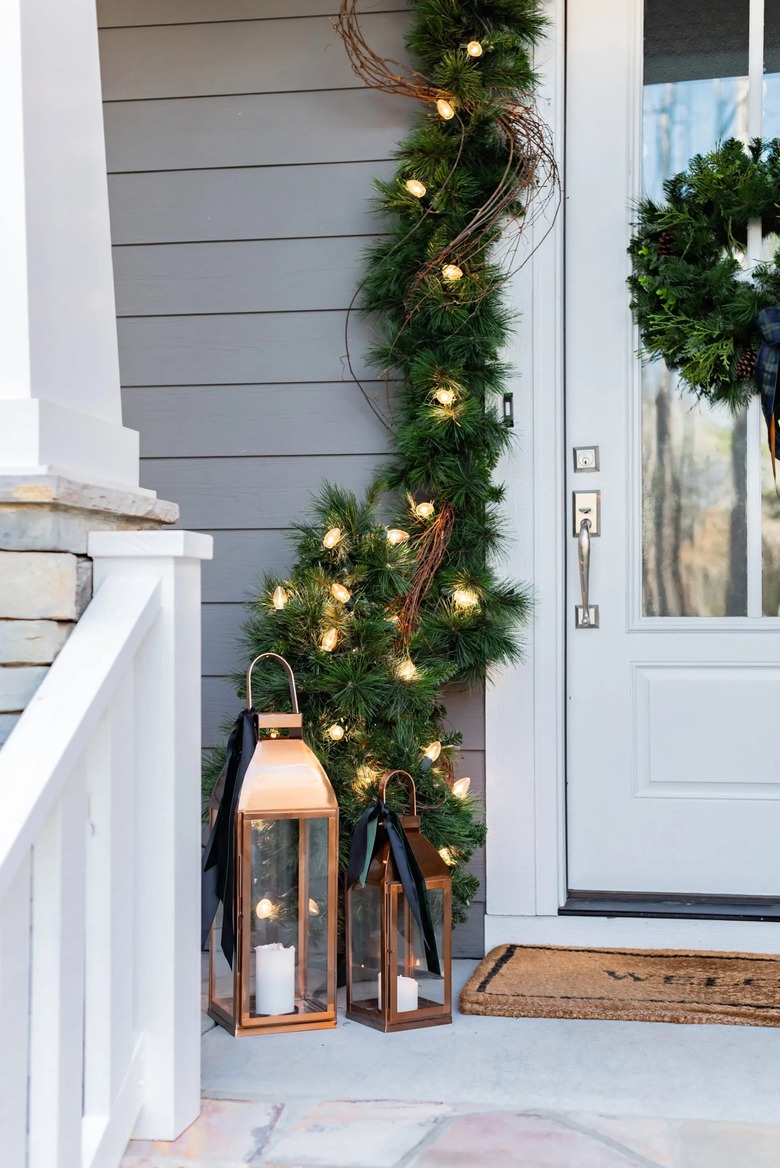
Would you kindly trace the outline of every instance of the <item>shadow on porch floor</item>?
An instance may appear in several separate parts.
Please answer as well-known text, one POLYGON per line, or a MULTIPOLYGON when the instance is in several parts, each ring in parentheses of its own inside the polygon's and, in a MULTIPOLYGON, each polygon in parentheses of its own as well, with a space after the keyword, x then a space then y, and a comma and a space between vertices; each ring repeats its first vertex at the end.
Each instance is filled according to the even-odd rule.
MULTIPOLYGON (((341 1018, 337 1030, 234 1040, 218 1028, 209 1030, 203 1038, 203 1115, 175 1145, 131 1144, 122 1168, 236 1168, 240 1165, 317 1166, 324 1168, 457 1168, 631 1168, 768 1168, 780 1165, 780 1045, 776 1029, 531 1019, 477 1018, 457 1015, 452 1026, 386 1036, 341 1018)), ((474 967, 472 962, 456 962, 454 981, 458 990, 474 967)))

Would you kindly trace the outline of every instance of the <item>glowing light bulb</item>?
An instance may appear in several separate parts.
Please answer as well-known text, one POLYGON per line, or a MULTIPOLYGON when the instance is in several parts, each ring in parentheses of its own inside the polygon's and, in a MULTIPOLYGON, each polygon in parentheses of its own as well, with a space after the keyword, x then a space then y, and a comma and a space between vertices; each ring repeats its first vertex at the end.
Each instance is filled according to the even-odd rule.
POLYGON ((433 762, 437 760, 441 754, 442 746, 441 742, 437 740, 425 748, 423 752, 426 758, 433 762))
POLYGON ((452 867, 457 863, 456 859, 450 849, 446 847, 439 848, 439 854, 446 864, 452 867))
POLYGON ((278 611, 283 609, 287 602, 288 598, 286 591, 282 586, 277 586, 273 593, 273 606, 278 611))
POLYGON ((453 282, 460 280, 463 276, 463 272, 461 268, 454 264, 445 264, 442 269, 442 275, 444 279, 453 282))
POLYGON ((398 676, 405 680, 411 680, 417 675, 417 669, 409 656, 403 662, 399 663, 397 670, 398 676))
POLYGON ((471 781, 469 777, 464 777, 453 782, 452 792, 455 796, 461 798, 465 797, 469 790, 471 781))
POLYGON ((270 919, 274 913, 274 904, 269 898, 263 898, 258 903, 256 907, 256 915, 258 919, 270 919))
POLYGON ((410 537, 409 533, 400 529, 389 529, 387 532, 387 540, 392 544, 401 544, 407 542, 410 537))
POLYGON ((424 184, 418 180, 412 179, 408 179, 405 185, 408 192, 416 198, 421 198, 426 195, 427 190, 424 184))
POLYGON ((338 583, 334 583, 331 587, 331 595, 337 600, 345 604, 351 599, 351 592, 344 586, 338 583))
POLYGON ((455 400, 455 393, 451 388, 442 387, 436 391, 436 399, 442 406, 449 407, 452 405, 455 400))
POLYGON ((323 538, 323 546, 328 549, 334 548, 342 539, 342 531, 339 527, 335 527, 328 530, 323 538))
POLYGON ((468 589, 456 589, 452 594, 454 603, 460 608, 469 608, 478 605, 478 598, 475 593, 468 589))
POLYGON ((446 99, 441 98, 437 100, 436 105, 437 110, 440 116, 444 120, 451 120, 455 115, 455 109, 446 99))
POLYGON ((433 502, 419 502, 415 508, 415 512, 418 517, 422 519, 429 519, 434 514, 435 508, 433 502))
POLYGON ((330 652, 335 648, 338 641, 338 631, 334 628, 329 628, 320 640, 320 648, 325 651, 330 652))
POLYGON ((483 47, 479 41, 473 40, 467 44, 466 49, 467 52, 470 57, 477 58, 483 54, 483 47))
POLYGON ((330 738, 335 741, 338 741, 344 738, 345 732, 344 728, 339 724, 335 723, 330 726, 327 732, 330 738))
POLYGON ((356 769, 356 782, 359 787, 364 788, 370 785, 374 778, 374 773, 371 767, 367 765, 362 765, 356 769))
POLYGON ((309 909, 309 913, 311 916, 315 916, 319 915, 320 911, 319 906, 316 901, 312 898, 310 898, 308 904, 309 909))

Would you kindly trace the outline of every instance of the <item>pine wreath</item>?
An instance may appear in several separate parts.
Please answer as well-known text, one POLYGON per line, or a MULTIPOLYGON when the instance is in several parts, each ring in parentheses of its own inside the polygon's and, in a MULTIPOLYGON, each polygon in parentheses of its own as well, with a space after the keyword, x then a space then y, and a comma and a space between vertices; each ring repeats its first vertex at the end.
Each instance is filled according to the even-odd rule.
POLYGON ((771 262, 758 264, 750 272, 744 267, 749 223, 760 219, 764 237, 780 233, 780 139, 754 139, 749 146, 730 138, 712 152, 692 158, 687 169, 664 182, 665 203, 660 205, 646 198, 638 202, 634 234, 628 250, 632 258, 631 308, 639 326, 644 356, 662 359, 700 399, 727 405, 734 413, 746 405, 754 392, 760 392, 774 466, 777 423, 780 416, 777 383, 780 360, 780 248, 771 262))

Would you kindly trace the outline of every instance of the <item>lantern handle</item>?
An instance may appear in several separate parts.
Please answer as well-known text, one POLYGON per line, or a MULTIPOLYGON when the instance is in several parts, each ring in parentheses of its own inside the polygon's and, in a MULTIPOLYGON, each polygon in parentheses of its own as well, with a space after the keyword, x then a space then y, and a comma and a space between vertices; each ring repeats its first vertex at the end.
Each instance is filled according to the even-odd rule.
POLYGON ((271 652, 260 653, 252 662, 247 669, 246 676, 247 702, 247 710, 252 710, 252 697, 251 676, 254 666, 262 659, 269 658, 279 662, 285 669, 288 679, 293 714, 299 714, 299 709, 294 674, 288 662, 281 655, 271 652))
POLYGON ((417 816, 416 787, 413 778, 408 772, 399 769, 385 772, 380 781, 379 788, 379 796, 384 802, 388 782, 395 776, 401 776, 407 780, 410 789, 411 801, 411 816, 417 816))

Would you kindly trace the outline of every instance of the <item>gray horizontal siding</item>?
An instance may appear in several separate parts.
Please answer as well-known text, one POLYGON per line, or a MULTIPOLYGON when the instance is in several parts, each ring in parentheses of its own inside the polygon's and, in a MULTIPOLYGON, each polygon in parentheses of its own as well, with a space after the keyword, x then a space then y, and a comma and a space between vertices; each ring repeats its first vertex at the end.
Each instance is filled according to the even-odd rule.
POLYGON ((198 241, 312 238, 328 236, 366 236, 377 230, 371 200, 373 178, 388 180, 394 168, 390 162, 349 162, 319 165, 306 168, 265 166, 225 169, 129 173, 109 176, 112 237, 115 244, 164 243, 198 241))
MULTIPOLYGON (((162 386, 127 388, 123 392, 124 424, 141 431, 141 457, 172 457, 318 455, 384 454, 388 448, 388 432, 365 402, 358 386, 351 382, 280 385, 256 385, 162 386)), ((385 383, 365 382, 362 387, 377 409, 387 416, 387 396, 385 383)))
POLYGON ((475 692, 464 687, 446 690, 445 699, 447 710, 447 725, 451 728, 459 731, 463 736, 464 749, 484 751, 485 741, 484 700, 482 691, 475 692))
POLYGON ((306 515, 312 495, 324 477, 360 494, 369 485, 378 461, 373 454, 327 458, 305 456, 205 458, 145 459, 142 465, 142 486, 153 486, 162 497, 179 501, 181 508, 180 522, 183 527, 199 529, 228 527, 285 529, 306 515))
MULTIPOLYGON (((163 170, 191 168, 271 165, 295 165, 388 159, 399 138, 408 130, 410 105, 389 94, 354 89, 343 91, 192 98, 108 103, 104 110, 108 172, 163 170)), ((306 182, 306 173, 300 173, 300 182, 306 182)))
MULTIPOLYGON (((102 27, 128 27, 142 25, 164 26, 171 24, 206 23, 305 17, 327 15, 335 18, 340 10, 338 0, 97 0, 98 23, 102 27)), ((396 0, 364 0, 360 7, 362 12, 402 10, 408 6, 396 0)))
MULTIPOLYGON (((208 531, 215 538, 215 557, 203 571, 203 743, 223 742, 222 723, 234 719, 238 704, 228 673, 244 666, 238 639, 247 601, 265 570, 284 576, 292 557, 286 530, 306 514, 311 496, 325 478, 360 493, 388 451, 388 435, 347 371, 344 313, 360 283, 363 249, 381 225, 373 211, 374 180, 392 175, 391 156, 415 109, 407 101, 361 88, 332 27, 338 0, 98 0, 124 419, 141 434, 142 483, 180 504, 182 526, 208 531)), ((484 721, 481 697, 455 691, 447 696, 450 720, 465 736, 457 774, 470 774, 477 799, 484 794, 484 721)), ((363 27, 373 46, 393 58, 401 54, 408 7, 397 0, 365 0, 363 27)), ((354 317, 348 343, 356 371, 376 406, 387 412, 387 388, 364 354, 375 338, 369 324, 354 317)), ((483 947, 484 884, 455 940, 455 954, 479 955, 483 947)), ((484 880, 484 854, 474 855, 471 869, 484 880)))
MULTIPOLYGON (((100 34, 100 49, 104 80, 103 97, 107 101, 275 92, 360 88, 364 85, 352 69, 331 18, 325 16, 299 21, 280 19, 273 22, 249 20, 218 24, 210 23, 149 27, 103 29, 100 34)), ((368 41, 385 58, 398 59, 403 52, 405 19, 397 14, 366 15, 361 22, 368 41)))
POLYGON ((114 268, 118 316, 199 313, 296 312, 304 302, 309 310, 344 310, 349 306, 362 278, 362 255, 367 241, 360 238, 338 238, 181 244, 177 246, 140 246, 115 250, 114 268), (273 273, 273 280, 266 280, 265 273, 273 273))
MULTIPOLYGON (((118 322, 119 350, 123 383, 128 386, 210 384, 268 384, 314 382, 330 382, 347 377, 344 312, 301 312, 281 313, 120 318, 118 322)), ((350 353, 357 378, 376 378, 376 371, 365 362, 365 350, 375 337, 366 321, 354 316, 350 326, 350 353)))
POLYGON ((283 577, 288 570, 292 554, 286 530, 273 530, 241 529, 237 530, 207 529, 214 539, 214 559, 204 566, 202 592, 204 604, 247 600, 254 594, 258 579, 266 571, 283 577))

